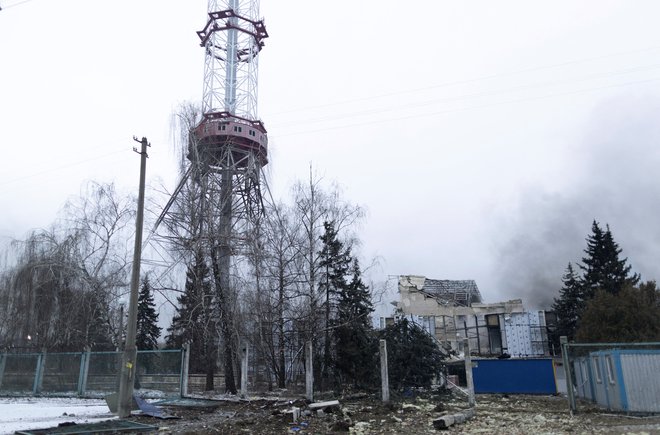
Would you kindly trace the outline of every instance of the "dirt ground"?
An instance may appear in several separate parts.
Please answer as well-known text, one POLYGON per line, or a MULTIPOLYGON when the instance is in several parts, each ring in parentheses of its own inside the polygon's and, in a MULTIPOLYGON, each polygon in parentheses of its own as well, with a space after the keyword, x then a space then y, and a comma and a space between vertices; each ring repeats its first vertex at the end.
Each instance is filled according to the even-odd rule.
POLYGON ((585 403, 580 403, 579 412, 571 418, 565 397, 555 396, 491 395, 477 395, 476 416, 465 423, 453 426, 447 430, 435 430, 432 421, 446 413, 452 414, 467 408, 467 402, 462 398, 447 393, 421 395, 417 397, 395 400, 389 405, 384 405, 373 397, 339 398, 340 406, 334 409, 330 408, 321 414, 309 412, 303 400, 291 401, 273 398, 264 398, 247 401, 218 401, 207 407, 185 406, 162 406, 165 410, 182 418, 177 420, 159 420, 145 416, 134 416, 130 418, 136 421, 159 426, 159 433, 194 434, 284 434, 288 433, 309 434, 428 434, 440 432, 467 434, 590 434, 598 433, 619 434, 660 434, 660 416, 648 417, 637 417, 613 414, 585 403), (285 412, 293 406, 301 407, 302 415, 296 424, 291 421, 291 415, 285 412))

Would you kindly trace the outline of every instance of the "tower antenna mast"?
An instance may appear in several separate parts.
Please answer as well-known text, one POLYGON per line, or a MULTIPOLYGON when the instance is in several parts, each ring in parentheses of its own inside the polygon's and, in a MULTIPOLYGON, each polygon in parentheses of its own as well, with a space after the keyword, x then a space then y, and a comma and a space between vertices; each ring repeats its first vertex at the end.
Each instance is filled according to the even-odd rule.
POLYGON ((213 271, 223 347, 225 375, 225 390, 233 394, 237 392, 232 369, 233 360, 232 313, 228 306, 231 290, 230 274, 232 257, 246 252, 252 231, 258 230, 259 219, 263 211, 262 186, 263 182, 262 169, 267 163, 267 131, 257 116, 258 58, 268 36, 263 21, 259 17, 259 0, 209 0, 206 26, 197 33, 205 53, 202 119, 190 132, 188 156, 192 170, 188 172, 198 185, 201 192, 198 207, 202 221, 200 227, 200 240, 204 241, 213 271))

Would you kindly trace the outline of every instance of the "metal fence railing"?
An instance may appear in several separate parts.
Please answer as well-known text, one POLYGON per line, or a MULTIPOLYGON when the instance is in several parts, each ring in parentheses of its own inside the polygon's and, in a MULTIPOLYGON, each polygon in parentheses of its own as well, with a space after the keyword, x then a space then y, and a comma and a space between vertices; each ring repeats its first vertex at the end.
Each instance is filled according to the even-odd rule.
MULTIPOLYGON (((0 354, 0 395, 50 395, 96 397, 117 391, 122 352, 74 352, 72 353, 28 353, 22 354, 10 353, 0 354)), ((181 395, 184 375, 183 370, 185 354, 184 350, 159 350, 155 351, 138 351, 135 388, 142 394, 157 397, 181 395)))

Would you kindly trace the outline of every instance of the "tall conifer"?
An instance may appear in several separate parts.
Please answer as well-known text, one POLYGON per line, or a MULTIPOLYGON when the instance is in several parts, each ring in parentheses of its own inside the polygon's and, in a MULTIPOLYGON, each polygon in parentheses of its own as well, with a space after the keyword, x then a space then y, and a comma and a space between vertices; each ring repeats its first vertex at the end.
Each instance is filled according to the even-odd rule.
POLYGON ((592 233, 587 239, 587 248, 580 267, 584 273, 582 280, 586 298, 590 299, 594 297, 596 290, 600 289, 612 294, 616 294, 626 285, 635 286, 639 281, 640 277, 636 274, 630 275, 631 266, 626 264, 627 258, 619 259, 622 250, 614 240, 608 224, 604 232, 594 219, 592 226, 592 233))
POLYGON ((156 312, 154 298, 148 274, 142 278, 142 283, 138 297, 137 327, 136 334, 136 345, 139 350, 154 350, 158 348, 158 339, 162 329, 158 325, 158 313, 156 312))
POLYGON ((584 287, 570 262, 562 279, 563 285, 560 291, 559 297, 554 299, 552 308, 557 317, 557 324, 555 333, 556 337, 566 336, 571 340, 574 338, 578 324, 580 318, 585 305, 584 287))
POLYGON ((339 291, 338 314, 337 326, 335 333, 337 349, 336 366, 344 381, 351 384, 357 388, 363 387, 373 383, 377 372, 376 358, 377 354, 377 341, 374 334, 370 315, 374 310, 369 289, 362 281, 358 260, 354 258, 351 269, 352 278, 347 286, 339 291))
POLYGON ((167 343, 169 347, 180 348, 186 343, 190 343, 190 371, 194 373, 206 372, 206 390, 213 390, 213 378, 215 370, 215 350, 217 346, 217 336, 215 326, 213 291, 210 280, 210 270, 201 252, 197 252, 193 263, 188 267, 184 291, 177 299, 178 305, 177 310, 168 329, 167 343))

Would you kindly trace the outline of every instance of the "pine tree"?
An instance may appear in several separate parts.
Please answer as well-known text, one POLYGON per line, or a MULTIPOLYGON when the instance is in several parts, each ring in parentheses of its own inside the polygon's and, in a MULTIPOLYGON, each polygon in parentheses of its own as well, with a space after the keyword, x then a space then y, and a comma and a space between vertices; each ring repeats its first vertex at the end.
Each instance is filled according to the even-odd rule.
POLYGON ((338 317, 338 325, 335 330, 335 336, 337 349, 336 364, 337 369, 344 381, 349 382, 356 388, 362 388, 372 384, 376 381, 377 367, 377 343, 371 322, 370 314, 374 311, 368 286, 363 283, 358 260, 354 258, 351 270, 352 278, 346 287, 339 290, 338 317))
POLYGON ((381 337, 387 341, 388 369, 391 389, 401 390, 407 387, 430 387, 432 380, 442 371, 444 356, 430 335, 420 327, 406 318, 402 318, 381 332, 381 337))
POLYGON ((565 274, 562 279, 563 285, 560 291, 559 297, 554 299, 552 308, 557 317, 557 324, 553 340, 558 342, 558 337, 562 336, 566 336, 571 340, 574 338, 581 315, 584 308, 585 302, 584 288, 579 277, 574 270, 572 265, 569 261, 565 274))
POLYGON ((139 350, 154 350, 158 348, 158 339, 162 329, 158 325, 158 314, 156 311, 152 290, 148 274, 142 278, 142 283, 138 297, 137 318, 136 345, 139 350))
POLYGON ((582 263, 580 267, 584 272, 582 281, 585 291, 585 297, 589 299, 593 298, 597 290, 601 289, 612 294, 616 294, 626 285, 635 286, 639 281, 640 277, 636 274, 630 275, 631 266, 626 264, 627 258, 619 259, 622 250, 614 240, 608 224, 603 232, 598 223, 594 220, 592 226, 592 233, 587 239, 587 248, 584 252, 588 255, 582 258, 582 263))
POLYGON ((212 390, 215 370, 215 349, 217 345, 216 341, 212 286, 210 280, 210 270, 201 252, 197 252, 193 263, 188 267, 184 292, 177 298, 178 306, 170 327, 168 328, 167 345, 171 348, 181 348, 185 343, 190 343, 190 372, 195 373, 206 373, 206 390, 212 390))
POLYGON ((319 289, 325 297, 324 342, 323 364, 321 370, 321 389, 323 389, 323 382, 329 378, 330 369, 334 364, 332 340, 333 336, 330 332, 330 328, 335 324, 337 311, 337 296, 347 285, 346 278, 351 262, 350 248, 345 248, 343 243, 338 238, 334 222, 326 222, 324 224, 324 233, 320 238, 322 242, 322 248, 320 252, 320 260, 319 289))

